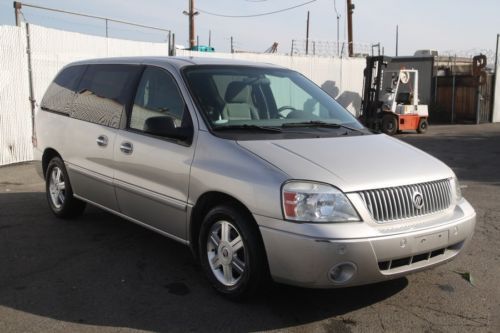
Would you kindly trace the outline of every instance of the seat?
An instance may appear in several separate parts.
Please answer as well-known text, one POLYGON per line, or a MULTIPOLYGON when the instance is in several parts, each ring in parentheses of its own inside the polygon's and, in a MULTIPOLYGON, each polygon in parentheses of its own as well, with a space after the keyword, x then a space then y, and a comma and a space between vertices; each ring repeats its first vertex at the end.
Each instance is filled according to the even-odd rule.
POLYGON ((396 103, 398 104, 409 105, 411 104, 411 93, 407 92, 400 92, 397 97, 396 99, 396 103))
POLYGON ((259 115, 257 109, 251 104, 251 87, 243 82, 231 82, 228 86, 225 94, 225 98, 226 104, 222 112, 222 118, 230 120, 244 120, 259 119, 259 115))
POLYGON ((192 87, 194 95, 197 97, 204 110, 211 121, 216 121, 222 119, 222 111, 224 107, 225 103, 224 99, 220 95, 218 90, 213 81, 204 73, 199 74, 194 73, 190 74, 192 87))

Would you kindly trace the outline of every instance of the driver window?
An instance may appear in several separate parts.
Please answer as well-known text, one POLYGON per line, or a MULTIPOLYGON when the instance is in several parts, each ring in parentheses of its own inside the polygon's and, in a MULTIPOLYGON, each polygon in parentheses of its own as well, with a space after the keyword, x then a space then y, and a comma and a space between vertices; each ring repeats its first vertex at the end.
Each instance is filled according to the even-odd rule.
POLYGON ((294 112, 303 112, 306 114, 311 114, 319 116, 319 102, 296 84, 286 77, 267 76, 270 82, 270 88, 274 97, 277 107, 281 114, 285 116, 295 110, 298 110, 294 112))
POLYGON ((136 95, 130 118, 129 128, 153 134, 163 135, 157 131, 163 127, 166 131, 182 127, 184 128, 193 126, 192 125, 189 113, 186 109, 184 101, 173 78, 166 72, 160 68, 152 67, 147 67, 144 72, 138 86, 136 95))

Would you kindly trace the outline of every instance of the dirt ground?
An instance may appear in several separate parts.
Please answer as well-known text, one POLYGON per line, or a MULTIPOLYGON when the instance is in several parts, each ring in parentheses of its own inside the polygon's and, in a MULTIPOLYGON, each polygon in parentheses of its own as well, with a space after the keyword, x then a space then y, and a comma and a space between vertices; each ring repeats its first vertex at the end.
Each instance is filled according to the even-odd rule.
POLYGON ((81 218, 70 221, 57 220, 49 211, 44 194, 44 184, 30 163, 0 167, 0 332, 95 332, 168 331, 221 332, 228 331, 353 332, 387 331, 392 332, 500 332, 500 124, 432 126, 426 135, 404 134, 397 137, 428 152, 450 165, 462 181, 464 195, 477 210, 477 227, 471 246, 455 260, 437 268, 385 283, 339 290, 309 290, 273 284, 268 292, 244 303, 235 303, 218 296, 207 283, 187 247, 93 207, 89 207, 81 218), (469 272, 473 279, 473 285, 456 272, 469 272))

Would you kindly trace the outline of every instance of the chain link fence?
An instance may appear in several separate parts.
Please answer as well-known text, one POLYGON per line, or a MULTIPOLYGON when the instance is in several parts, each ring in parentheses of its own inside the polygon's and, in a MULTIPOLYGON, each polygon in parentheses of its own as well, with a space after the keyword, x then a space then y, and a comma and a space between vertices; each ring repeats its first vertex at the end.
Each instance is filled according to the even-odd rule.
POLYGON ((439 56, 444 57, 449 57, 451 62, 452 60, 458 58, 466 58, 471 59, 475 56, 482 54, 486 56, 487 60, 488 67, 493 68, 495 63, 496 55, 496 51, 489 49, 480 49, 474 48, 476 49, 460 50, 446 50, 438 52, 439 56))

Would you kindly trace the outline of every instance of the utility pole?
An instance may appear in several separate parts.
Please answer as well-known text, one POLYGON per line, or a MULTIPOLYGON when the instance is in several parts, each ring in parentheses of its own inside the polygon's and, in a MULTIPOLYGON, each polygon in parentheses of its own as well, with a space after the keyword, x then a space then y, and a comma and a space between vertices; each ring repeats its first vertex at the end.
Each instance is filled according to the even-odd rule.
POLYGON ((353 11, 355 7, 353 3, 352 5, 352 0, 347 0, 347 10, 348 16, 347 14, 348 32, 348 43, 349 57, 352 57, 354 53, 353 48, 353 34, 352 19, 353 11))
POLYGON ((494 67, 495 75, 498 75, 497 68, 498 70, 498 64, 499 48, 500 34, 497 34, 496 46, 495 59, 495 63, 494 67))
POLYGON ((171 56, 172 56, 172 33, 170 30, 168 33, 168 55, 171 56))
POLYGON ((14 1, 13 4, 13 6, 15 10, 15 20, 16 26, 20 27, 21 23, 20 16, 20 11, 22 7, 22 4, 20 2, 14 1))
POLYGON ((308 10, 307 15, 306 32, 306 55, 308 55, 309 45, 309 27, 310 17, 310 13, 308 10))
POLYGON ((170 55, 175 56, 176 54, 175 38, 175 33, 172 33, 172 54, 170 55))
POLYGON ((196 41, 196 46, 199 47, 199 37, 197 34, 196 41))
POLYGON ((336 1, 334 0, 334 9, 336 14, 337 26, 337 56, 341 57, 340 56, 340 45, 339 40, 340 32, 339 28, 340 24, 340 17, 341 17, 336 7, 336 1))
POLYGON ((337 54, 340 58, 340 52, 339 35, 339 26, 340 16, 337 12, 337 54))
POLYGON ((198 15, 200 13, 194 11, 194 0, 189 0, 189 12, 183 11, 183 14, 188 16, 189 20, 189 43, 190 47, 188 48, 192 49, 195 45, 195 31, 194 20, 194 16, 198 15))
POLYGON ((399 27, 397 24, 396 29, 396 43, 395 52, 395 56, 398 56, 398 50, 399 34, 399 27))
POLYGON ((231 53, 234 53, 234 45, 233 36, 231 36, 230 39, 230 43, 231 53))
POLYGON ((209 30, 209 31, 208 46, 211 47, 211 30, 209 30))

